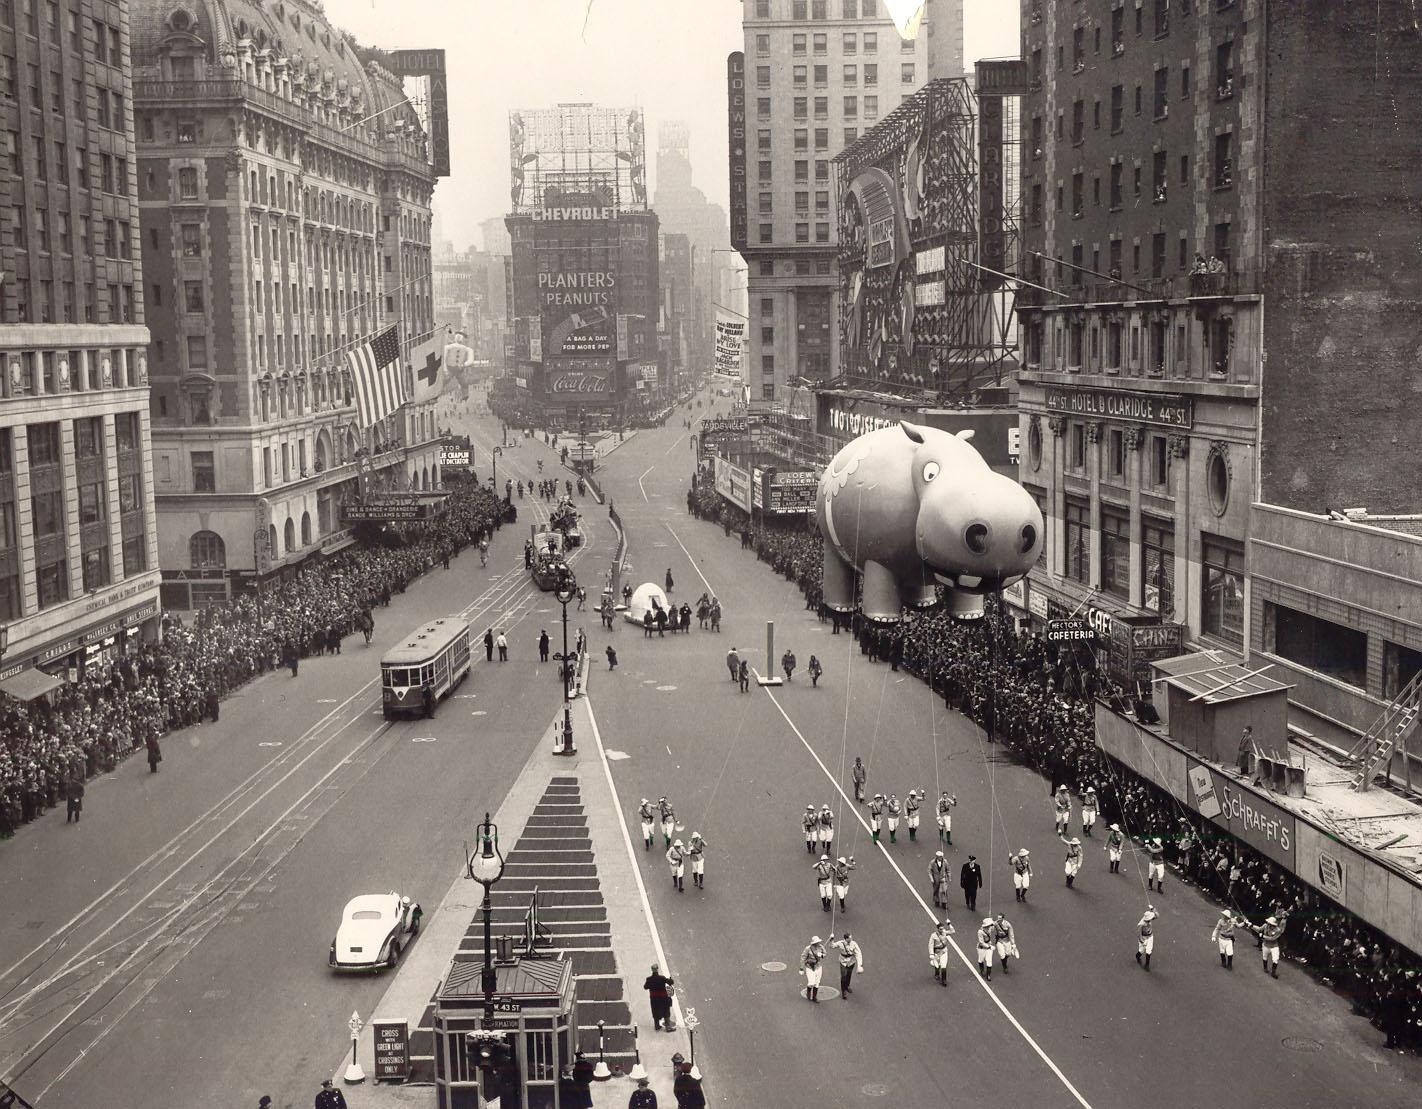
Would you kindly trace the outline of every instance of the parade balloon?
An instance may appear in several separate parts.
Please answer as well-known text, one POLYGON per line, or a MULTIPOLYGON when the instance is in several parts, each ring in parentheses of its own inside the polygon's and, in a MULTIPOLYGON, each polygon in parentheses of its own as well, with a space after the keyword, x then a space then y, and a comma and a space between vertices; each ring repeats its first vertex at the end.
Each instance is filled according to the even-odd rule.
POLYGON ((816 502, 817 523, 824 540, 823 602, 834 611, 853 612, 856 603, 855 575, 862 575, 862 612, 866 618, 891 622, 899 620, 904 607, 923 608, 938 603, 937 586, 942 586, 954 615, 965 620, 982 615, 982 597, 1022 578, 1040 556, 1044 540, 1044 522, 1035 501, 1017 482, 992 470, 965 437, 934 428, 904 422, 859 436, 841 449, 819 479, 816 502))

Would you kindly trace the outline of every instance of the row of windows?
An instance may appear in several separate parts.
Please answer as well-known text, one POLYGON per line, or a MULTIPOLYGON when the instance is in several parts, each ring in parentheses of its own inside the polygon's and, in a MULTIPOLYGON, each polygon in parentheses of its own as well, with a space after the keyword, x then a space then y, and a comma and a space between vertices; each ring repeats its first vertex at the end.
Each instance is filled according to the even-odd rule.
MULTIPOLYGON (((1029 280, 1040 283, 1053 270, 1057 288, 1091 285, 1095 282, 1121 282, 1124 274, 1124 240, 1117 232, 1108 237, 1104 271, 1100 245, 1093 243, 1090 258, 1090 272, 1086 272, 1086 257, 1084 244, 1078 241, 1072 243, 1070 261, 1062 257, 1044 259, 1036 254, 1029 255, 1026 268, 1029 280)), ((1189 232, 1181 230, 1176 237, 1176 272, 1196 278, 1222 279, 1232 268, 1232 221, 1222 220, 1214 225, 1211 236, 1211 261, 1197 251, 1191 259, 1189 247, 1189 232)), ((1132 277, 1165 278, 1168 265, 1169 237, 1166 231, 1152 232, 1150 239, 1149 274, 1143 266, 1141 238, 1133 238, 1130 260, 1132 277)), ((1107 290, 1092 294, 1092 300, 1120 299, 1124 290, 1117 289, 1114 295, 1107 290)), ((1034 190, 1033 205, 1038 200, 1034 190)))
MULTIPOLYGON (((861 97, 857 95, 844 95, 841 102, 842 116, 846 121, 860 118, 861 97)), ((808 120, 811 116, 810 98, 797 96, 792 99, 792 117, 796 120, 808 120)), ((864 119, 873 120, 879 117, 880 103, 878 95, 863 95, 862 102, 864 119)), ((817 120, 828 120, 830 113, 828 96, 815 96, 813 100, 813 117, 817 120)), ((772 97, 759 97, 757 101, 757 120, 766 121, 772 119, 772 97)))
MULTIPOLYGON (((74 254, 74 226, 70 211, 53 212, 53 228, 49 210, 40 206, 27 216, 26 208, 14 206, 11 213, 11 243, 17 250, 28 250, 28 233, 33 230, 40 253, 74 254)), ((87 214, 78 217, 78 241, 80 255, 118 259, 132 259, 131 225, 129 221, 108 218, 92 221, 87 214), (99 233, 91 241, 91 235, 95 230, 99 233)))
MULTIPOLYGON (((774 194, 770 192, 760 192, 758 196, 758 210, 761 215, 768 216, 773 214, 773 200, 774 194)), ((828 190, 815 190, 814 195, 814 205, 816 213, 827 213, 830 207, 828 190)), ((795 191, 793 199, 795 212, 808 212, 810 207, 810 191, 795 191)))
MULTIPOLYGON (((4 381, 3 395, 7 398, 54 394, 67 391, 90 392, 113 387, 133 387, 141 384, 135 350, 94 349, 86 351, 21 351, 8 355, 9 373, 4 381)), ((130 445, 119 449, 137 449, 137 433, 134 429, 130 445)), ((129 429, 125 424, 119 431, 121 438, 129 429)))
MULTIPOLYGON (((50 150, 44 136, 31 136, 28 160, 32 179, 43 184, 52 181, 61 188, 77 187, 86 191, 92 188, 88 149, 81 147, 74 148, 72 157, 67 143, 55 139, 50 150)), ((129 194, 128 157, 101 153, 99 157, 99 190, 104 193, 125 196, 129 194)), ((26 153, 19 132, 7 131, 3 133, 5 161, 14 180, 23 180, 26 175, 26 153)))
MULTIPOLYGON (((841 40, 842 52, 845 56, 870 55, 877 55, 878 35, 876 31, 857 32, 853 31, 843 31, 841 40)), ((797 32, 792 35, 792 56, 803 57, 812 49, 813 56, 828 56, 828 35, 824 32, 817 32, 810 35, 797 32)), ((772 55, 771 34, 759 32, 756 36, 756 54, 762 58, 772 55)), ((915 47, 915 40, 900 39, 902 53, 912 53, 915 47)))
POLYGON ((102 286, 92 282, 55 281, 47 279, 8 279, 6 285, 14 291, 13 300, 5 301, 4 323, 120 323, 135 323, 134 289, 130 283, 112 283, 102 286), (84 296, 81 306, 75 298, 82 288, 84 296), (106 290, 107 298, 100 297, 101 290, 106 290))
MULTIPOLYGON (((1118 4, 1111 10, 1110 25, 1110 49, 1112 57, 1122 57, 1126 51, 1126 13, 1124 4, 1118 4)), ((1153 37, 1157 40, 1167 37, 1170 29, 1171 0, 1152 0, 1154 12, 1152 28, 1153 37)), ((1086 26, 1078 25, 1072 29, 1072 71, 1077 75, 1086 69, 1086 26)), ((1139 38, 1145 34, 1145 7, 1141 0, 1136 1, 1133 12, 1134 33, 1139 38)), ((1042 73, 1041 47, 1031 52, 1033 81, 1040 81, 1042 73)), ((1093 52, 1099 56, 1103 49, 1102 26, 1095 26, 1093 30, 1093 52)), ((1059 72, 1065 69, 1066 52, 1065 43, 1058 43, 1056 50, 1056 68, 1059 72)), ((1040 24, 1042 17, 1042 0, 1034 0, 1030 18, 1033 25, 1040 24)), ((1191 7, 1190 0, 1178 0, 1180 15, 1189 16, 1191 7)), ((1234 7, 1234 0, 1215 0, 1217 11, 1234 7)))
MULTIPOLYGON (((1303 667, 1364 690, 1368 689, 1368 634, 1364 631, 1266 600, 1264 607, 1263 645, 1265 650, 1303 667)), ((1422 670, 1422 652, 1384 639, 1382 652, 1381 695, 1388 700, 1394 700, 1422 670)))
MULTIPOLYGON (((799 89, 807 87, 811 74, 811 67, 795 64, 792 68, 792 86, 799 89)), ((844 86, 855 86, 859 84, 860 68, 858 64, 847 63, 842 66, 841 79, 844 86)), ((878 64, 866 63, 862 66, 863 74, 863 85, 867 87, 878 86, 878 64)), ((757 66, 757 88, 768 90, 771 86, 771 65, 757 66)), ((828 85, 828 65, 813 65, 813 80, 816 87, 823 87, 828 85)), ((915 80, 915 63, 901 63, 901 84, 913 84, 915 80)))
MULTIPOLYGON (((793 172, 794 180, 798 182, 806 182, 810 180, 809 160, 797 158, 794 162, 793 172)), ((773 173, 772 162, 769 158, 758 161, 757 181, 762 184, 771 182, 773 173)), ((815 160, 815 181, 826 182, 830 181, 829 163, 827 159, 815 160)))
MULTIPOLYGON (((755 0, 755 17, 759 19, 786 18, 799 21, 810 19, 821 21, 829 19, 831 8, 828 0, 760 0, 755 0)), ((878 0, 839 0, 835 6, 839 18, 849 19, 866 18, 876 18, 879 14, 878 0)))
POLYGON ((1051 345, 1046 344, 1047 331, 1041 318, 1029 319, 1024 326, 1026 362, 1032 367, 1047 365, 1070 372, 1104 372, 1110 374, 1128 371, 1163 378, 1174 364, 1176 377, 1188 376, 1192 334, 1200 345, 1199 357, 1194 364, 1216 377, 1228 377, 1235 343, 1235 324, 1232 315, 1220 313, 1195 323, 1186 316, 1175 316, 1173 343, 1169 312, 1146 317, 1143 324, 1093 316, 1090 325, 1079 319, 1056 322, 1050 334, 1051 345))
MULTIPOLYGON (((793 260, 793 270, 796 276, 830 276, 832 271, 832 261, 826 258, 798 258, 793 260)), ((764 277, 774 277, 776 273, 776 258, 760 258, 758 262, 758 275, 764 277)), ((773 314, 773 301, 767 298, 761 301, 762 316, 767 318, 773 314)))
MULTIPOLYGON (((76 55, 84 55, 84 31, 86 24, 92 28, 94 39, 94 61, 117 68, 122 66, 122 43, 119 29, 98 19, 86 21, 76 9, 71 8, 64 12, 54 0, 44 0, 43 7, 44 24, 48 40, 55 45, 62 44, 66 27, 70 50, 76 55)), ((0 0, 0 26, 22 30, 31 37, 37 39, 41 37, 39 0, 19 0, 21 20, 16 23, 15 0, 0 0)))
MULTIPOLYGON (((47 107, 52 113, 62 116, 72 108, 75 120, 82 121, 88 118, 85 84, 80 78, 72 78, 68 84, 71 96, 68 106, 65 100, 66 83, 60 70, 49 70, 48 81, 42 81, 41 66, 26 62, 26 98, 31 109, 42 111, 47 107)), ((98 127, 121 133, 126 133, 126 98, 122 93, 100 86, 95 91, 95 119, 98 127)), ((13 101, 20 101, 18 82, 19 73, 14 55, 0 52, 0 96, 13 101)))

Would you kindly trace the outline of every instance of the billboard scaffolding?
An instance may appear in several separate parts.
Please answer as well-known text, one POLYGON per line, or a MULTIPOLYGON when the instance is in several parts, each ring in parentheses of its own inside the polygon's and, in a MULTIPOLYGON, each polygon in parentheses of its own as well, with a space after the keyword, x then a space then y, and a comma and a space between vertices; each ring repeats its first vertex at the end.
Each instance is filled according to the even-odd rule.
POLYGON ((561 205, 565 197, 596 196, 605 199, 605 206, 617 212, 644 211, 647 207, 644 116, 641 108, 612 108, 582 103, 510 112, 509 121, 511 186, 511 213, 536 214, 561 205))

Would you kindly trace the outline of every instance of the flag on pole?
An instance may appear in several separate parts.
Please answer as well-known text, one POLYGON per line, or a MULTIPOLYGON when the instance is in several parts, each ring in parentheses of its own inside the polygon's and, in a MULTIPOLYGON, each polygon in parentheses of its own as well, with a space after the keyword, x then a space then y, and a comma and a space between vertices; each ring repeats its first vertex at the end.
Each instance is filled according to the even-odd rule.
POLYGON ((448 377, 445 362, 445 351, 449 328, 442 326, 431 332, 413 346, 408 357, 412 380, 409 399, 416 403, 424 403, 436 399, 444 390, 448 377))
POLYGON ((400 360, 399 326, 395 324, 345 354, 357 405, 357 423, 362 428, 369 428, 397 410, 408 398, 400 360))

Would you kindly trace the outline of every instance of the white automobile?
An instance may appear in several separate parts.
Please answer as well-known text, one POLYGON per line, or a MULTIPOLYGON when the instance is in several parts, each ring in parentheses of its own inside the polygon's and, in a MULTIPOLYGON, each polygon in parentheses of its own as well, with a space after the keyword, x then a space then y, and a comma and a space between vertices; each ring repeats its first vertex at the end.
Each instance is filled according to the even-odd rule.
POLYGON ((403 949, 418 931, 422 910, 418 903, 392 892, 385 894, 370 894, 358 896, 350 900, 345 907, 340 925, 330 948, 328 966, 339 970, 395 968, 403 949))

